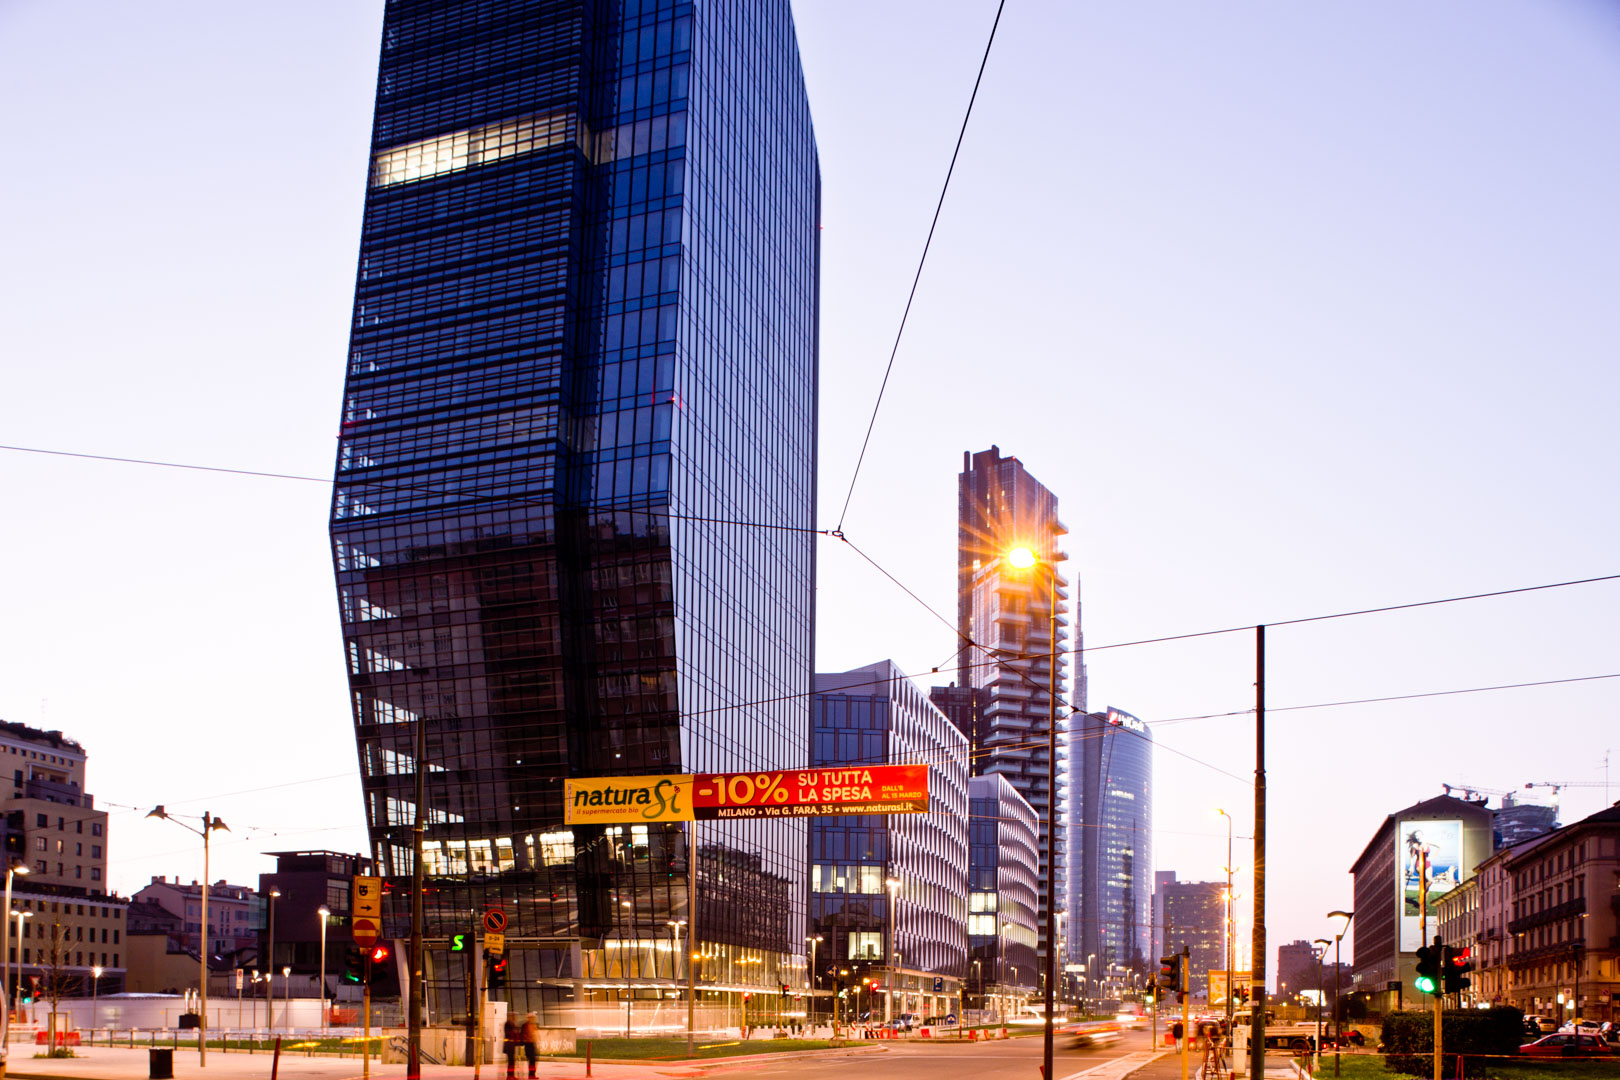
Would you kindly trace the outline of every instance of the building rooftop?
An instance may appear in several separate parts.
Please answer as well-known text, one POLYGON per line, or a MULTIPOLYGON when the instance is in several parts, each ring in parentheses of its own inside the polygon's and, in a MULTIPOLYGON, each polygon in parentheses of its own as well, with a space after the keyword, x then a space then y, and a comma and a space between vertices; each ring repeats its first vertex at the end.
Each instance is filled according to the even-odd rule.
POLYGON ((55 749, 63 749, 83 756, 85 752, 81 744, 74 740, 68 738, 59 730, 46 731, 15 722, 0 721, 0 735, 8 736, 43 745, 48 745, 55 749))

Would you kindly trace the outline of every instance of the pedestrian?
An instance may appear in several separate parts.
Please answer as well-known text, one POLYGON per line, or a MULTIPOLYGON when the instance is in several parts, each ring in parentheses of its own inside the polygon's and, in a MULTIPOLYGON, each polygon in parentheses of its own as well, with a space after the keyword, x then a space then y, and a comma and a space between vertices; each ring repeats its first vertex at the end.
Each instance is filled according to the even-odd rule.
POLYGON ((508 1016, 504 1023, 503 1034, 503 1049, 506 1059, 506 1080, 515 1080, 515 1068, 518 1042, 521 1036, 521 1028, 514 1018, 508 1016))
POLYGON ((537 1073, 537 1066, 539 1031, 536 1013, 528 1012, 522 1025, 520 1034, 527 1060, 529 1080, 535 1080, 537 1073))

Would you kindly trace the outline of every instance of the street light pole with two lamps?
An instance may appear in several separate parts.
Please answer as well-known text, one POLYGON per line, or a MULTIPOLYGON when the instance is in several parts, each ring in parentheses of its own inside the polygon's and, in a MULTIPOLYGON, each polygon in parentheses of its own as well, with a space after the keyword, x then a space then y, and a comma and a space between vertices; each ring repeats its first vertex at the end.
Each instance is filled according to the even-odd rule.
MULTIPOLYGON (((0 957, 4 957, 4 976, 0 983, 0 995, 9 993, 11 964, 10 957, 10 918, 0 920, 0 957)), ((13 879, 15 874, 27 874, 31 871, 21 860, 9 858, 5 882, 4 911, 11 912, 13 879)), ((12 1002, 8 1000, 5 1004, 9 1010, 12 1006, 12 1002)))
POLYGON ((206 1067, 207 996, 211 947, 208 914, 210 834, 217 830, 229 831, 227 824, 205 811, 201 816, 201 829, 197 828, 167 812, 161 803, 146 815, 171 821, 201 837, 203 842, 204 861, 200 908, 200 975, 198 1029, 199 1067, 206 1067))

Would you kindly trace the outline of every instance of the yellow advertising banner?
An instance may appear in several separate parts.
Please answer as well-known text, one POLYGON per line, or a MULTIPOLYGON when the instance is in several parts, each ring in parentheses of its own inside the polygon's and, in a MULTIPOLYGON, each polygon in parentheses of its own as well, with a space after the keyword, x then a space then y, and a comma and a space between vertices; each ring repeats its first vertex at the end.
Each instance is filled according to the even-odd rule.
POLYGON ((694 821, 692 794, 695 775, 685 775, 585 778, 565 779, 565 824, 613 824, 694 821))

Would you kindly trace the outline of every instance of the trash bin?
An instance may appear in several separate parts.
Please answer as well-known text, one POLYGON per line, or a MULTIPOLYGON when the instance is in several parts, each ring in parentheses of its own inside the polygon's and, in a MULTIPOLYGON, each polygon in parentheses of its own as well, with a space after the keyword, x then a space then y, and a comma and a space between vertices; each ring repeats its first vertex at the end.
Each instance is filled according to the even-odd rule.
POLYGON ((173 1048, 149 1048, 149 1080, 173 1080, 173 1048))

